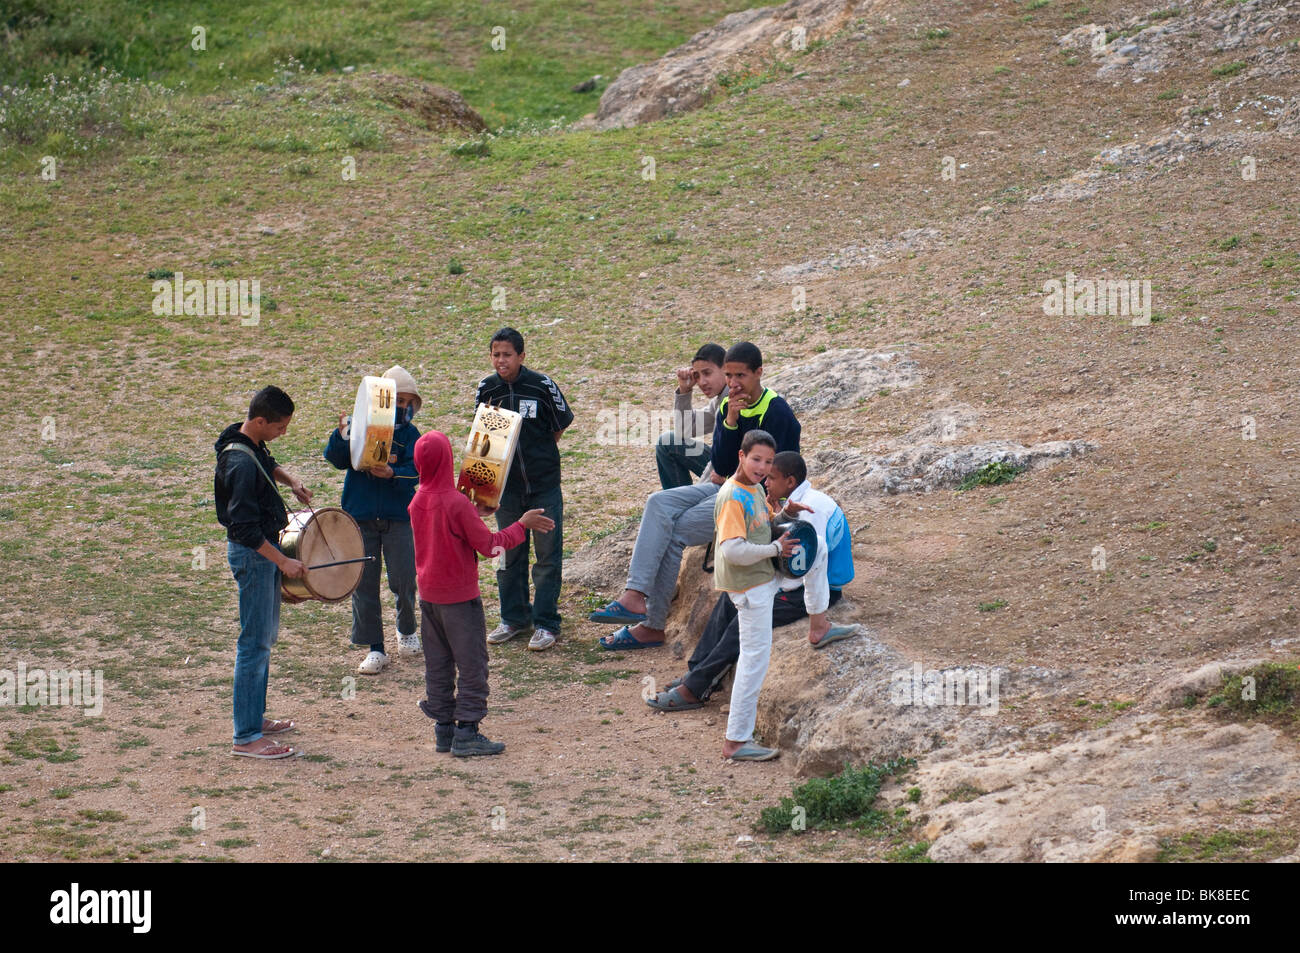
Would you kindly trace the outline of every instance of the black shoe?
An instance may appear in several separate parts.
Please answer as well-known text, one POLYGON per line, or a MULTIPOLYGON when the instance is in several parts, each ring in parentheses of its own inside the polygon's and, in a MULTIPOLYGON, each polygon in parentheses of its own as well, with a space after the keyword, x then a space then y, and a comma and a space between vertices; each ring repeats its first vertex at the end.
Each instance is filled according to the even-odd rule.
POLYGON ((711 575, 714 571, 714 566, 711 560, 713 556, 713 542, 709 541, 702 562, 702 571, 711 575))
POLYGON ((501 754, 505 749, 505 743, 493 742, 479 732, 477 724, 456 727, 451 752, 454 756, 463 757, 501 754))
POLYGON ((435 719, 435 752, 444 753, 451 751, 455 729, 454 722, 438 722, 435 715, 430 711, 427 700, 420 700, 418 704, 423 713, 430 718, 435 719))

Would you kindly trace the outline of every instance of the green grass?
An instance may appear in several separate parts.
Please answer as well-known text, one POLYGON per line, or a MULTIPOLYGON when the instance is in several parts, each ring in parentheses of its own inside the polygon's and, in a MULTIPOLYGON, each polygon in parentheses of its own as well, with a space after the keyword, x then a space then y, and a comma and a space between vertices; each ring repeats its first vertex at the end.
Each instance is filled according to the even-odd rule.
POLYGON ((48 73, 71 78, 107 69, 129 81, 147 80, 204 94, 255 82, 272 84, 284 72, 338 73, 352 66, 358 75, 372 70, 407 74, 456 89, 496 127, 519 122, 545 125, 569 121, 593 110, 604 85, 625 67, 655 58, 730 11, 760 3, 723 4, 698 0, 640 7, 634 17, 616 0, 572 4, 557 0, 524 0, 504 6, 468 0, 339 0, 329 3, 231 5, 210 0, 178 0, 160 5, 138 0, 81 3, 76 0, 27 0, 0 16, 10 35, 0 32, 0 84, 37 87, 48 73), (572 93, 570 87, 599 73, 604 77, 592 92, 572 93), (206 27, 205 50, 195 50, 194 25, 206 27), (493 49, 494 29, 504 29, 504 49, 493 49))
POLYGON ((1300 667, 1295 663, 1275 663, 1269 662, 1225 678, 1221 687, 1207 702, 1209 707, 1217 708, 1239 718, 1248 719, 1265 715, 1295 720, 1300 719, 1300 667))
POLYGON ((1219 830, 1211 833, 1191 832, 1175 837, 1167 837, 1160 840, 1156 861, 1163 863, 1200 862, 1257 862, 1270 860, 1291 853, 1300 841, 1300 837, 1295 830, 1256 829, 1248 831, 1219 830))

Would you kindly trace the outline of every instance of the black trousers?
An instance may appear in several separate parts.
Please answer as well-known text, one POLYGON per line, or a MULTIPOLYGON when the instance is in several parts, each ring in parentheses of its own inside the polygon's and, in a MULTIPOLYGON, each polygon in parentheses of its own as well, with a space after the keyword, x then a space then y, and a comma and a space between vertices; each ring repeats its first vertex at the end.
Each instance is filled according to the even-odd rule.
POLYGON ((424 653, 426 689, 426 713, 443 724, 454 721, 479 722, 487 713, 489 661, 486 643, 486 623, 481 596, 471 600, 453 604, 436 604, 421 600, 422 625, 421 630, 424 653))
MULTIPOLYGON (((728 594, 724 592, 720 596, 702 635, 688 663, 689 671, 682 683, 694 696, 702 701, 708 698, 739 659, 740 651, 739 623, 735 608, 728 594)), ((773 628, 794 622, 807 616, 804 600, 804 589, 801 587, 791 591, 778 591, 773 603, 773 628)), ((841 590, 831 588, 828 606, 833 606, 842 598, 841 590)))

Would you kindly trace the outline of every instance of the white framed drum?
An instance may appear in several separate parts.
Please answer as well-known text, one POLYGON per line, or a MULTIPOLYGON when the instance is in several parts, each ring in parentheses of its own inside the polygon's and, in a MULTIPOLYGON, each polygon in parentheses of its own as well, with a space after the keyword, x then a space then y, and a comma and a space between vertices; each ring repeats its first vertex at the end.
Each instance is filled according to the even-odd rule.
POLYGON ((350 423, 349 442, 350 456, 353 469, 358 470, 387 463, 391 449, 396 419, 396 381, 390 378, 365 376, 359 386, 350 423))
POLYGON ((338 602, 349 597, 359 584, 364 570, 364 543, 358 523, 341 508, 327 507, 308 513, 299 512, 292 515, 289 524, 279 535, 280 549, 286 556, 302 561, 307 568, 302 578, 296 579, 282 576, 282 591, 290 596, 324 602, 338 602), (315 565, 340 562, 344 564, 312 569, 315 565))

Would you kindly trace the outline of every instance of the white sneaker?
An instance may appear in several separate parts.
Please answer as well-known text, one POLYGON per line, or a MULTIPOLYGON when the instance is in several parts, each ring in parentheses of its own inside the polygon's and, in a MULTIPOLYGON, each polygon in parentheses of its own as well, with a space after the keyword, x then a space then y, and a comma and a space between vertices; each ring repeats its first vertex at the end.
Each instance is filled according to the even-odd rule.
POLYGON ((388 658, 386 654, 376 651, 370 651, 363 661, 359 664, 358 672, 364 674, 378 674, 385 668, 388 663, 388 658))
POLYGON ((486 640, 488 644, 501 644, 508 641, 516 636, 530 631, 532 627, 530 626, 515 628, 503 622, 489 633, 486 640))
POLYGON ((402 653, 419 654, 422 650, 422 646, 420 637, 417 633, 406 634, 399 631, 398 636, 399 647, 402 653))
POLYGON ((538 651, 542 651, 552 646, 556 643, 556 638, 555 634, 544 628, 537 628, 528 645, 528 650, 538 651))

